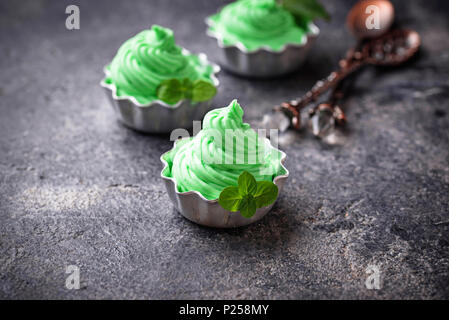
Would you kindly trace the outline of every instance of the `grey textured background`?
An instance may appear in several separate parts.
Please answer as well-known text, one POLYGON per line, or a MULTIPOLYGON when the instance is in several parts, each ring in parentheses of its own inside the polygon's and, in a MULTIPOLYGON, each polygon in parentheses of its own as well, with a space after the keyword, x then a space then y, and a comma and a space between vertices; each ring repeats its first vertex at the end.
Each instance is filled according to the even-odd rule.
MULTIPOLYGON (((185 220, 172 207, 159 176, 161 167, 159 155, 172 147, 167 137, 139 134, 118 124, 99 84, 103 66, 109 62, 122 42, 153 23, 173 28, 179 44, 195 52, 206 52, 212 61, 218 49, 214 41, 206 37, 203 19, 221 5, 221 1, 0 1, 0 298, 261 298, 265 299, 288 298, 449 298, 449 111, 449 7, 446 1, 394 1, 400 22, 419 31, 423 39, 423 48, 418 59, 404 67, 392 69, 368 68, 360 75, 351 95, 344 103, 350 124, 336 145, 324 144, 305 132, 287 134, 281 141, 291 175, 285 190, 270 214, 257 224, 237 230, 216 230, 200 227, 185 220), (65 7, 72 3, 81 6, 81 30, 65 30, 65 7), (366 290, 364 283, 368 264, 378 264, 382 273, 382 289, 366 290), (72 263, 81 267, 81 290, 65 289, 65 267, 72 263)), ((245 120, 255 123, 275 104, 299 95, 334 68, 338 60, 354 42, 343 26, 345 16, 353 1, 323 1, 333 17, 330 23, 318 22, 322 32, 305 66, 297 74, 275 81, 242 79, 220 72, 221 86, 215 102, 217 107, 227 105, 234 96, 246 108, 245 120)))

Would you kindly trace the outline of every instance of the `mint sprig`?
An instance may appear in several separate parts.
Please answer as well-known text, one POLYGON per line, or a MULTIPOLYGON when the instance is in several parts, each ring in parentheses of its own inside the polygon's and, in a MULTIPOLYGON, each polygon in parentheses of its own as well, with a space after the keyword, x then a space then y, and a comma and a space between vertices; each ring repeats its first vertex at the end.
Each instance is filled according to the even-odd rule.
POLYGON ((322 18, 326 20, 330 20, 330 15, 322 5, 316 0, 278 0, 280 5, 285 9, 291 13, 299 21, 303 20, 307 20, 311 21, 318 18, 322 18))
POLYGON ((240 211, 241 215, 246 218, 251 218, 255 213, 257 208, 261 208, 270 205, 277 199, 278 191, 278 187, 273 182, 267 181, 256 181, 253 175, 244 170, 238 179, 238 186, 231 186, 224 188, 220 194, 218 201, 223 208, 232 212, 240 211))
POLYGON ((216 92, 216 87, 208 81, 200 79, 193 81, 187 78, 183 79, 170 79, 162 81, 158 87, 156 92, 158 99, 159 99, 169 104, 173 104, 183 99, 189 99, 194 102, 199 102, 208 100, 215 96, 216 92))

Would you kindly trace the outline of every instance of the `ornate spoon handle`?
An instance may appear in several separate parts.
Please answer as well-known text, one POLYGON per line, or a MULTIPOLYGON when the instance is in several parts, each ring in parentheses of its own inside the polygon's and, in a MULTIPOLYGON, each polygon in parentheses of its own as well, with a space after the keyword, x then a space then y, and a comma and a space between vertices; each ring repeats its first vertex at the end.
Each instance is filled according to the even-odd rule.
MULTIPOLYGON (((263 122, 269 127, 275 127, 279 128, 279 121, 282 121, 283 126, 287 130, 288 126, 283 125, 286 121, 296 129, 300 128, 301 110, 329 89, 334 88, 343 79, 366 64, 385 66, 391 66, 398 65, 408 60, 415 55, 419 48, 421 43, 420 36, 416 31, 404 29, 395 29, 377 38, 365 41, 361 40, 357 46, 353 49, 348 51, 345 59, 340 60, 339 65, 339 69, 333 72, 326 78, 317 82, 304 96, 296 100, 283 103, 272 110, 276 117, 272 115, 266 115, 263 122)), ((339 120, 344 121, 344 115, 340 114, 335 117, 339 120)))
POLYGON ((304 95, 300 98, 289 102, 283 102, 279 108, 289 111, 293 116, 292 121, 293 127, 300 128, 300 110, 316 100, 319 96, 331 88, 336 86, 339 82, 354 72, 367 63, 368 62, 364 59, 365 55, 355 49, 353 49, 348 52, 347 57, 339 61, 339 69, 333 72, 327 77, 319 81, 304 95))

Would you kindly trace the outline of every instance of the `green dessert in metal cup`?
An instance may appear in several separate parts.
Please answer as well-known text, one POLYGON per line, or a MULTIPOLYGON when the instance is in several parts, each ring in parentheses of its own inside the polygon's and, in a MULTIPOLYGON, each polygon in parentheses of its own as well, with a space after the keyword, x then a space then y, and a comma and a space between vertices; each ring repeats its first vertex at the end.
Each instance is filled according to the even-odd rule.
POLYGON ((127 125, 137 130, 156 133, 167 132, 177 128, 191 128, 193 120, 201 120, 203 115, 211 108, 211 100, 215 94, 218 81, 214 74, 219 71, 219 67, 209 62, 204 54, 195 55, 176 45, 172 30, 155 25, 151 29, 142 31, 135 36, 124 42, 110 64, 105 67, 105 77, 101 83, 107 92, 109 97, 121 120, 127 125), (206 86, 208 95, 202 94, 206 86))
POLYGON ((209 17, 206 22, 209 26, 207 34, 217 39, 218 44, 222 51, 220 62, 226 69, 241 75, 259 77, 267 77, 281 75, 295 70, 302 64, 312 40, 318 35, 319 30, 309 19, 304 17, 299 23, 296 17, 274 0, 239 0, 225 6, 216 14, 209 17))
POLYGON ((286 44, 296 44, 301 45, 304 41, 303 37, 305 36, 307 30, 296 24, 293 16, 290 12, 283 8, 274 0, 240 0, 226 6, 218 13, 210 17, 210 31, 220 35, 224 45, 242 45, 247 51, 253 51, 263 47, 269 48, 274 51, 281 51, 286 44))
MULTIPOLYGON (((288 175, 288 171, 283 165, 286 155, 281 151, 273 147, 267 138, 259 136, 248 124, 243 122, 243 110, 235 99, 226 107, 212 110, 204 117, 202 130, 194 137, 180 139, 175 144, 172 150, 162 155, 161 159, 165 166, 161 173, 172 201, 177 209, 187 218, 200 224, 217 227, 233 227, 249 224, 263 217, 271 208, 273 203, 258 208, 254 215, 248 218, 244 217, 236 212, 232 212, 221 207, 218 201, 221 194, 226 187, 235 187, 239 185, 240 177, 244 172, 259 183, 267 182, 274 183, 280 191, 288 175)), ((273 202, 278 197, 276 192, 273 202)))

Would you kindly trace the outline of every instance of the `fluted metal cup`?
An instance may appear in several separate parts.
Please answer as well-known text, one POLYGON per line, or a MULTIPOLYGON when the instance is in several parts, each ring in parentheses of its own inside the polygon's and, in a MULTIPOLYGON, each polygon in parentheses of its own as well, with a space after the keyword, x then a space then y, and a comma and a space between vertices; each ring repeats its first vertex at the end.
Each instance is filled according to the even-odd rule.
MULTIPOLYGON (((311 46, 319 34, 319 28, 311 22, 308 27, 308 31, 301 44, 288 44, 284 46, 279 50, 274 50, 267 46, 251 51, 246 48, 241 42, 233 45, 225 45, 220 35, 208 29, 206 34, 216 40, 220 49, 217 60, 222 67, 234 73, 242 76, 264 78, 281 76, 292 72, 298 70, 305 60, 311 46)), ((214 23, 209 19, 206 19, 206 24, 211 27, 214 23)))
MULTIPOLYGON (((178 128, 183 128, 187 129, 191 128, 194 120, 201 120, 206 113, 213 108, 212 103, 212 99, 207 101, 194 103, 188 99, 184 99, 173 105, 170 105, 160 100, 156 100, 146 104, 141 104, 133 96, 117 96, 116 91, 116 86, 105 82, 109 72, 105 69, 106 77, 102 80, 100 84, 104 89, 112 107, 113 107, 119 120, 127 126, 138 131, 149 133, 168 133, 178 128)), ((202 63, 212 65, 213 69, 213 73, 211 77, 214 85, 218 88, 219 82, 215 74, 220 71, 220 67, 217 65, 208 61, 205 54, 199 53, 199 58, 202 63)))
MULTIPOLYGON (((239 227, 251 224, 261 219, 270 211, 274 204, 257 209, 256 213, 250 218, 245 218, 238 212, 230 212, 219 205, 218 199, 212 200, 208 200, 200 193, 196 191, 180 192, 178 191, 176 179, 172 177, 167 177, 166 173, 170 168, 166 158, 180 140, 177 140, 172 149, 161 156, 161 160, 164 166, 161 172, 161 176, 165 184, 169 197, 177 211, 183 216, 189 220, 198 224, 209 227, 222 228, 232 228, 239 227)), ((281 154, 281 159, 280 159, 282 170, 285 173, 275 177, 273 183, 277 185, 278 189, 278 198, 289 175, 289 171, 285 168, 284 163, 286 159, 286 154, 279 150, 281 154)), ((275 150, 271 145, 269 140, 265 138, 265 145, 275 150)))

